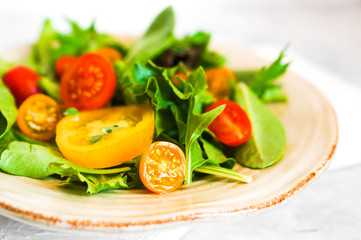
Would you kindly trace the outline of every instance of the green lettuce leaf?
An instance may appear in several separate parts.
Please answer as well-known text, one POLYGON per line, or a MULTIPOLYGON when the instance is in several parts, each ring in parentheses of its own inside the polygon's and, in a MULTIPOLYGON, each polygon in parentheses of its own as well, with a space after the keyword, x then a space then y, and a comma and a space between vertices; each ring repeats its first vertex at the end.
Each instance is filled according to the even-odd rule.
POLYGON ((65 159, 56 147, 40 145, 17 141, 13 132, 9 132, 4 137, 0 143, 0 153, 2 152, 0 159, 0 169, 10 174, 34 178, 41 179, 54 174, 58 174, 62 177, 66 177, 64 183, 75 182, 83 182, 87 184, 88 188, 87 193, 94 193, 108 189, 125 188, 133 188, 141 185, 138 174, 139 157, 116 168, 102 169, 92 169, 79 166, 65 159))
POLYGON ((168 7, 159 14, 156 18, 151 24, 144 35, 135 42, 130 48, 124 60, 126 64, 130 66, 137 62, 142 62, 147 61, 152 58, 159 54, 171 45, 174 41, 173 30, 174 30, 175 20, 174 13, 172 7, 168 7))
POLYGON ((280 159, 284 151, 286 144, 286 134, 282 124, 275 114, 272 113, 268 108, 245 83, 241 83, 236 87, 235 101, 246 111, 252 126, 252 136, 247 142, 239 146, 234 149, 234 155, 237 161, 244 166, 251 168, 255 168, 260 169, 265 168, 274 164, 280 159))
POLYGON ((0 139, 6 134, 15 122, 16 121, 17 113, 17 109, 14 98, 10 91, 0 80, 0 139))

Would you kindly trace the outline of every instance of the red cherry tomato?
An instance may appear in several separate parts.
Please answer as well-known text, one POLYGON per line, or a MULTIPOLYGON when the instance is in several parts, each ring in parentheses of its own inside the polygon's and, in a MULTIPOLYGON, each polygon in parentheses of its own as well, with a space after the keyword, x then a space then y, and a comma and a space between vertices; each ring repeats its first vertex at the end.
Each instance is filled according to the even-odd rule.
POLYGON ((114 94, 116 83, 116 78, 114 70, 110 62, 98 54, 89 53, 78 57, 64 73, 61 79, 60 88, 60 95, 64 103, 65 107, 74 107, 80 110, 88 110, 100 108, 106 105, 110 101, 114 94))
POLYGON ((227 100, 221 100, 214 103, 206 109, 207 112, 212 110, 224 104, 226 105, 225 109, 221 113, 209 126, 210 131, 215 134, 215 138, 226 145, 231 146, 237 146, 247 141, 251 136, 252 129, 250 121, 246 113, 237 103, 227 100))
POLYGON ((63 74, 70 66, 74 61, 76 58, 75 56, 69 55, 66 55, 59 57, 56 62, 55 66, 55 70, 58 77, 59 77, 60 79, 63 74))
POLYGON ((2 78, 4 83, 10 90, 14 96, 16 100, 16 104, 19 106, 26 98, 32 95, 41 91, 41 89, 37 86, 37 82, 40 78, 40 76, 30 68, 23 66, 18 66, 11 69, 4 74, 2 78))

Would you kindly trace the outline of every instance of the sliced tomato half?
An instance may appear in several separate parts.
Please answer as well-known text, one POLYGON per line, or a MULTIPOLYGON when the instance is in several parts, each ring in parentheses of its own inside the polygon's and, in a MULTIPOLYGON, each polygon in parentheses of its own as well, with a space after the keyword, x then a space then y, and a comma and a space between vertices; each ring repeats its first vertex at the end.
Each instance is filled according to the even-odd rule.
POLYGON ((34 94, 26 99, 21 105, 18 110, 17 124, 22 133, 29 137, 33 138, 37 140, 44 141, 50 140, 55 134, 56 126, 62 115, 60 107, 53 99, 45 95, 41 94, 34 94))
POLYGON ((176 145, 172 143, 163 141, 153 142, 148 150, 143 153, 140 163, 139 170, 141 180, 145 187, 151 191, 160 194, 174 191, 180 187, 184 181, 186 164, 185 156, 182 150, 176 145))
POLYGON ((70 161, 81 166, 91 168, 103 168, 115 166, 130 160, 138 156, 149 147, 152 141, 154 130, 154 112, 148 105, 128 105, 126 106, 112 107, 86 111, 82 111, 77 115, 64 117, 58 124, 56 130, 56 142, 63 155, 70 161), (104 130, 108 127, 114 127, 112 133, 104 134, 104 130), (98 138, 95 142, 92 140, 98 138))
POLYGON ((87 110, 100 108, 106 105, 111 99, 113 97, 116 85, 116 78, 114 70, 110 62, 98 54, 89 53, 81 56, 76 59, 64 73, 61 79, 60 90, 60 94, 65 106, 68 107, 74 107, 80 110, 87 110))

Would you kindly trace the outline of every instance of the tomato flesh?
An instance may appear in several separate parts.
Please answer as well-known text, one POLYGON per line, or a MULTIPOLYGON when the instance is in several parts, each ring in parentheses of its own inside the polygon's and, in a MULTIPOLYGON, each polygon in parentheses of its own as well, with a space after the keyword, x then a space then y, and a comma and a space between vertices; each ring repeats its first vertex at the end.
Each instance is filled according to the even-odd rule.
POLYGON ((36 93, 41 92, 41 89, 37 86, 37 82, 40 78, 40 76, 30 68, 23 66, 18 66, 11 69, 4 74, 2 78, 4 83, 10 90, 14 96, 18 106, 28 97, 36 93))
POLYGON ((140 163, 139 171, 141 180, 145 187, 151 191, 160 194, 164 193, 171 192, 179 188, 182 184, 184 180, 185 176, 186 160, 183 152, 178 146, 169 142, 159 141, 153 143, 147 151, 143 153, 140 163))
POLYGON ((231 88, 230 82, 232 81, 236 82, 236 77, 234 73, 230 70, 226 68, 213 68, 215 69, 210 69, 205 72, 206 76, 206 80, 208 85, 208 89, 207 90, 212 94, 215 99, 219 100, 224 99, 228 99, 230 94, 230 86, 231 88))
POLYGON ((210 131, 212 132, 219 141, 229 146, 237 146, 247 141, 251 136, 252 129, 250 121, 246 113, 237 103, 227 100, 219 100, 207 108, 207 112, 212 110, 224 104, 226 105, 225 108, 209 126, 210 131))
POLYGON ((109 61, 97 54, 86 54, 77 58, 65 72, 61 78, 60 91, 60 95, 66 107, 74 107, 80 110, 88 110, 100 108, 106 105, 110 101, 114 94, 116 83, 116 77, 112 66, 109 61))
POLYGON ((148 105, 127 105, 125 106, 97 109, 98 110, 81 111, 77 116, 65 116, 58 124, 56 130, 56 142, 63 155, 70 161, 81 166, 89 168, 103 168, 115 166, 130 160, 141 154, 145 149, 149 147, 152 141, 154 130, 154 112, 148 105), (116 125, 119 127, 107 135, 102 134, 102 130, 106 127, 110 127, 116 125), (100 140, 94 143, 90 141, 93 137, 98 135, 103 135, 100 140))
POLYGON ((36 94, 27 98, 21 105, 18 110, 17 122, 18 126, 22 133, 28 136, 37 140, 44 141, 50 140, 55 134, 56 126, 57 123, 60 119, 62 114, 59 106, 54 100, 47 96, 42 94, 36 94))

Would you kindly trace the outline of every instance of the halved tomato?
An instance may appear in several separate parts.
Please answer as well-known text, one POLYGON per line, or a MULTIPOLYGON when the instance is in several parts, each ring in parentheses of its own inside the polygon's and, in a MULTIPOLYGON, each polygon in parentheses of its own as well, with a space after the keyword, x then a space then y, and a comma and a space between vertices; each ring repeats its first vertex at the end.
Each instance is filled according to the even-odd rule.
POLYGON ((41 94, 35 94, 27 98, 21 105, 18 110, 17 123, 19 128, 25 135, 40 141, 46 141, 51 139, 55 135, 56 125, 60 119, 62 115, 60 108, 56 101, 49 97, 45 95, 41 94))
POLYGON ((64 73, 61 79, 60 90, 60 95, 66 107, 74 107, 80 110, 87 110, 100 108, 106 105, 111 99, 113 97, 116 85, 116 78, 114 70, 110 62, 101 56, 93 53, 94 54, 86 54, 81 56, 76 59, 64 73))
POLYGON ((206 112, 210 111, 220 106, 226 104, 225 108, 213 121, 209 126, 210 131, 214 133, 215 137, 221 142, 227 145, 232 147, 237 146, 247 141, 251 137, 252 129, 251 123, 246 113, 241 106, 234 102, 227 100, 219 100, 211 105, 207 108, 206 112))
POLYGON ((185 176, 186 163, 185 156, 182 150, 176 145, 172 143, 163 141, 159 141, 153 143, 148 150, 143 153, 140 163, 139 170, 140 177, 142 182, 146 188, 153 192, 158 193, 164 193, 171 192, 175 190, 181 186, 184 180, 185 176))
POLYGON ((91 168, 103 168, 115 166, 130 160, 139 155, 150 146, 153 137, 154 129, 154 112, 148 105, 128 105, 126 106, 112 107, 89 111, 81 111, 79 115, 64 117, 58 124, 56 130, 56 142, 63 155, 69 160, 81 166, 91 168), (103 135, 104 129, 115 126, 118 126, 111 133, 103 135), (95 136, 102 136, 101 139, 95 142, 91 141, 95 136))

